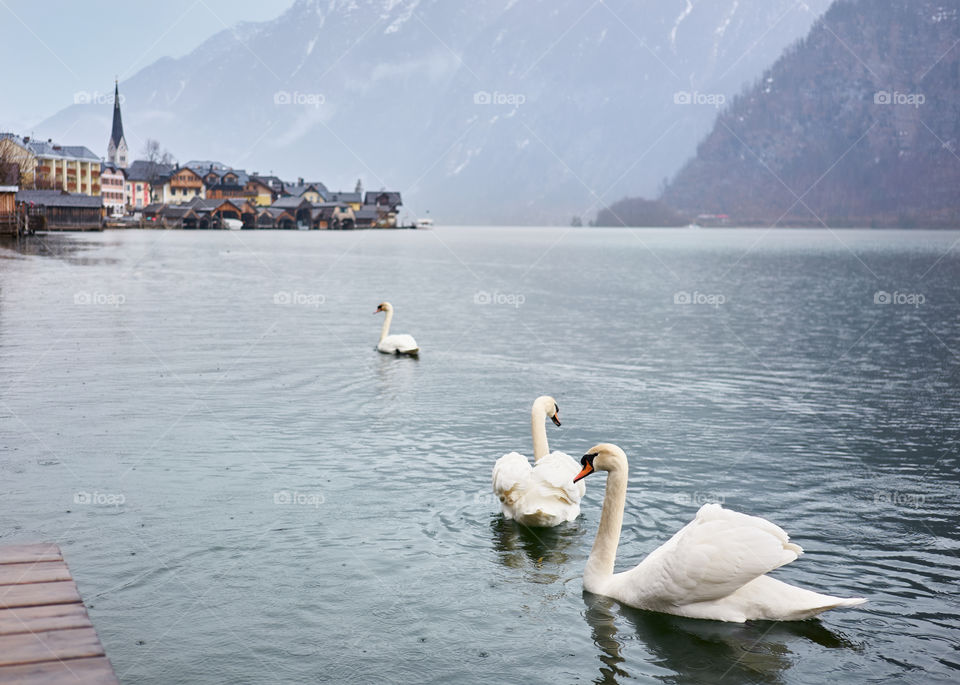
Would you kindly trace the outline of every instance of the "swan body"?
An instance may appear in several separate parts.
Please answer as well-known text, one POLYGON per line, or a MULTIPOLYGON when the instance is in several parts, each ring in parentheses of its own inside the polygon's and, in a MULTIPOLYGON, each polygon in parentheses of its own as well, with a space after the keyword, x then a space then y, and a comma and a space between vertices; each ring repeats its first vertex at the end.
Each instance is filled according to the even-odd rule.
POLYGON ((624 452, 616 445, 600 444, 591 449, 581 462, 583 469, 576 477, 577 481, 596 470, 609 471, 598 533, 584 572, 584 590, 611 597, 628 606, 687 617, 735 622, 751 620, 801 620, 813 617, 829 609, 855 606, 866 602, 864 598, 842 598, 822 594, 787 584, 764 574, 796 559, 803 552, 781 528, 765 519, 725 509, 718 504, 705 504, 694 519, 634 568, 620 573, 612 572, 622 525, 627 483, 628 464, 624 452))
POLYGON ((580 468, 576 461, 568 455, 558 451, 549 452, 544 421, 549 417, 559 426, 558 409, 553 397, 542 396, 535 400, 531 412, 531 428, 533 436, 535 465, 531 465, 526 457, 516 452, 511 452, 498 459, 494 466, 492 474, 493 489, 500 501, 503 515, 529 527, 551 527, 576 518, 580 511, 580 503, 585 491, 583 484, 572 482, 580 468))
POLYGON ((415 340, 411 335, 405 334, 396 334, 390 335, 389 330, 393 316, 393 306, 388 302, 382 302, 374 313, 378 313, 382 311, 386 313, 377 348, 381 353, 403 355, 417 356, 419 352, 419 348, 415 340))

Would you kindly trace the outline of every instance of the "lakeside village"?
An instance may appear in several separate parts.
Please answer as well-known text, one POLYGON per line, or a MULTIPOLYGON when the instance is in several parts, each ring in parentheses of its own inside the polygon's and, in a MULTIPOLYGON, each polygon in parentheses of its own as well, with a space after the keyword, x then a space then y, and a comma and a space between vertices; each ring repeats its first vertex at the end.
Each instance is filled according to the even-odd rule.
POLYGON ((218 161, 194 160, 182 165, 167 162, 148 144, 149 159, 128 162, 129 154, 123 131, 118 88, 115 84, 113 122, 105 159, 101 159, 85 146, 71 146, 0 132, 0 232, 19 235, 37 231, 100 230, 104 227, 138 227, 176 229, 232 229, 333 230, 429 227, 432 223, 428 218, 403 227, 397 217, 402 201, 399 191, 363 191, 359 180, 353 192, 330 192, 323 183, 306 181, 301 177, 294 182, 233 168, 218 161))

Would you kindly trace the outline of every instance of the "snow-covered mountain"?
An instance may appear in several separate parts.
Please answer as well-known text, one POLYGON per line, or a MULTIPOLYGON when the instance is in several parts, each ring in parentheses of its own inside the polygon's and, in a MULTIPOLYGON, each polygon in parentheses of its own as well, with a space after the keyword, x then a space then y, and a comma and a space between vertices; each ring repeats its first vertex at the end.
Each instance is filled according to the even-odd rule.
MULTIPOLYGON (((548 0, 477 0, 471 4, 430 0, 300 0, 273 21, 240 25, 215 35, 185 57, 159 60, 120 85, 126 137, 136 157, 148 137, 157 139, 181 160, 214 158, 252 171, 321 180, 332 188, 352 189, 359 176, 368 190, 386 187, 403 191, 407 209, 420 216, 428 210, 441 223, 567 223, 572 215, 592 215, 598 207, 627 195, 651 194, 694 153, 697 142, 710 130, 720 105, 758 77, 790 43, 804 35, 830 0, 548 0)), ((110 130, 110 103, 75 104, 38 125, 36 135, 105 149, 110 130)))

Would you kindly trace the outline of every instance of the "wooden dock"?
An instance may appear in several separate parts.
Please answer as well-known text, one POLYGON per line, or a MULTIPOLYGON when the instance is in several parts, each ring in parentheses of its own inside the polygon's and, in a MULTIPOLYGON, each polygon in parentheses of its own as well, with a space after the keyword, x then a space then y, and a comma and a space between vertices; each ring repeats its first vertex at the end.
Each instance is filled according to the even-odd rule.
POLYGON ((89 618, 74 581, 57 545, 53 544, 0 545, 0 685, 52 685, 56 684, 85 685, 120 685, 89 618))

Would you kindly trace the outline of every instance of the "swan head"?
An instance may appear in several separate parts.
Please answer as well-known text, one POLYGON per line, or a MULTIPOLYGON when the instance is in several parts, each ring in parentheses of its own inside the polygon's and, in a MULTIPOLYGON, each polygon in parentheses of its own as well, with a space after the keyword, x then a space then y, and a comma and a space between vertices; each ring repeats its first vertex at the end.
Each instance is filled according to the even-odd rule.
POLYGON ((559 408, 554 398, 550 396, 539 396, 534 402, 534 406, 540 406, 545 413, 553 422, 557 426, 562 426, 559 417, 559 408))
POLYGON ((394 307, 388 302, 381 302, 377 307, 374 313, 375 314, 382 312, 392 312, 394 307))
POLYGON ((592 448, 582 457, 581 462, 582 469, 578 475, 574 477, 573 482, 577 482, 597 470, 610 471, 620 468, 627 468, 627 458, 622 449, 615 445, 608 443, 600 443, 592 448))

